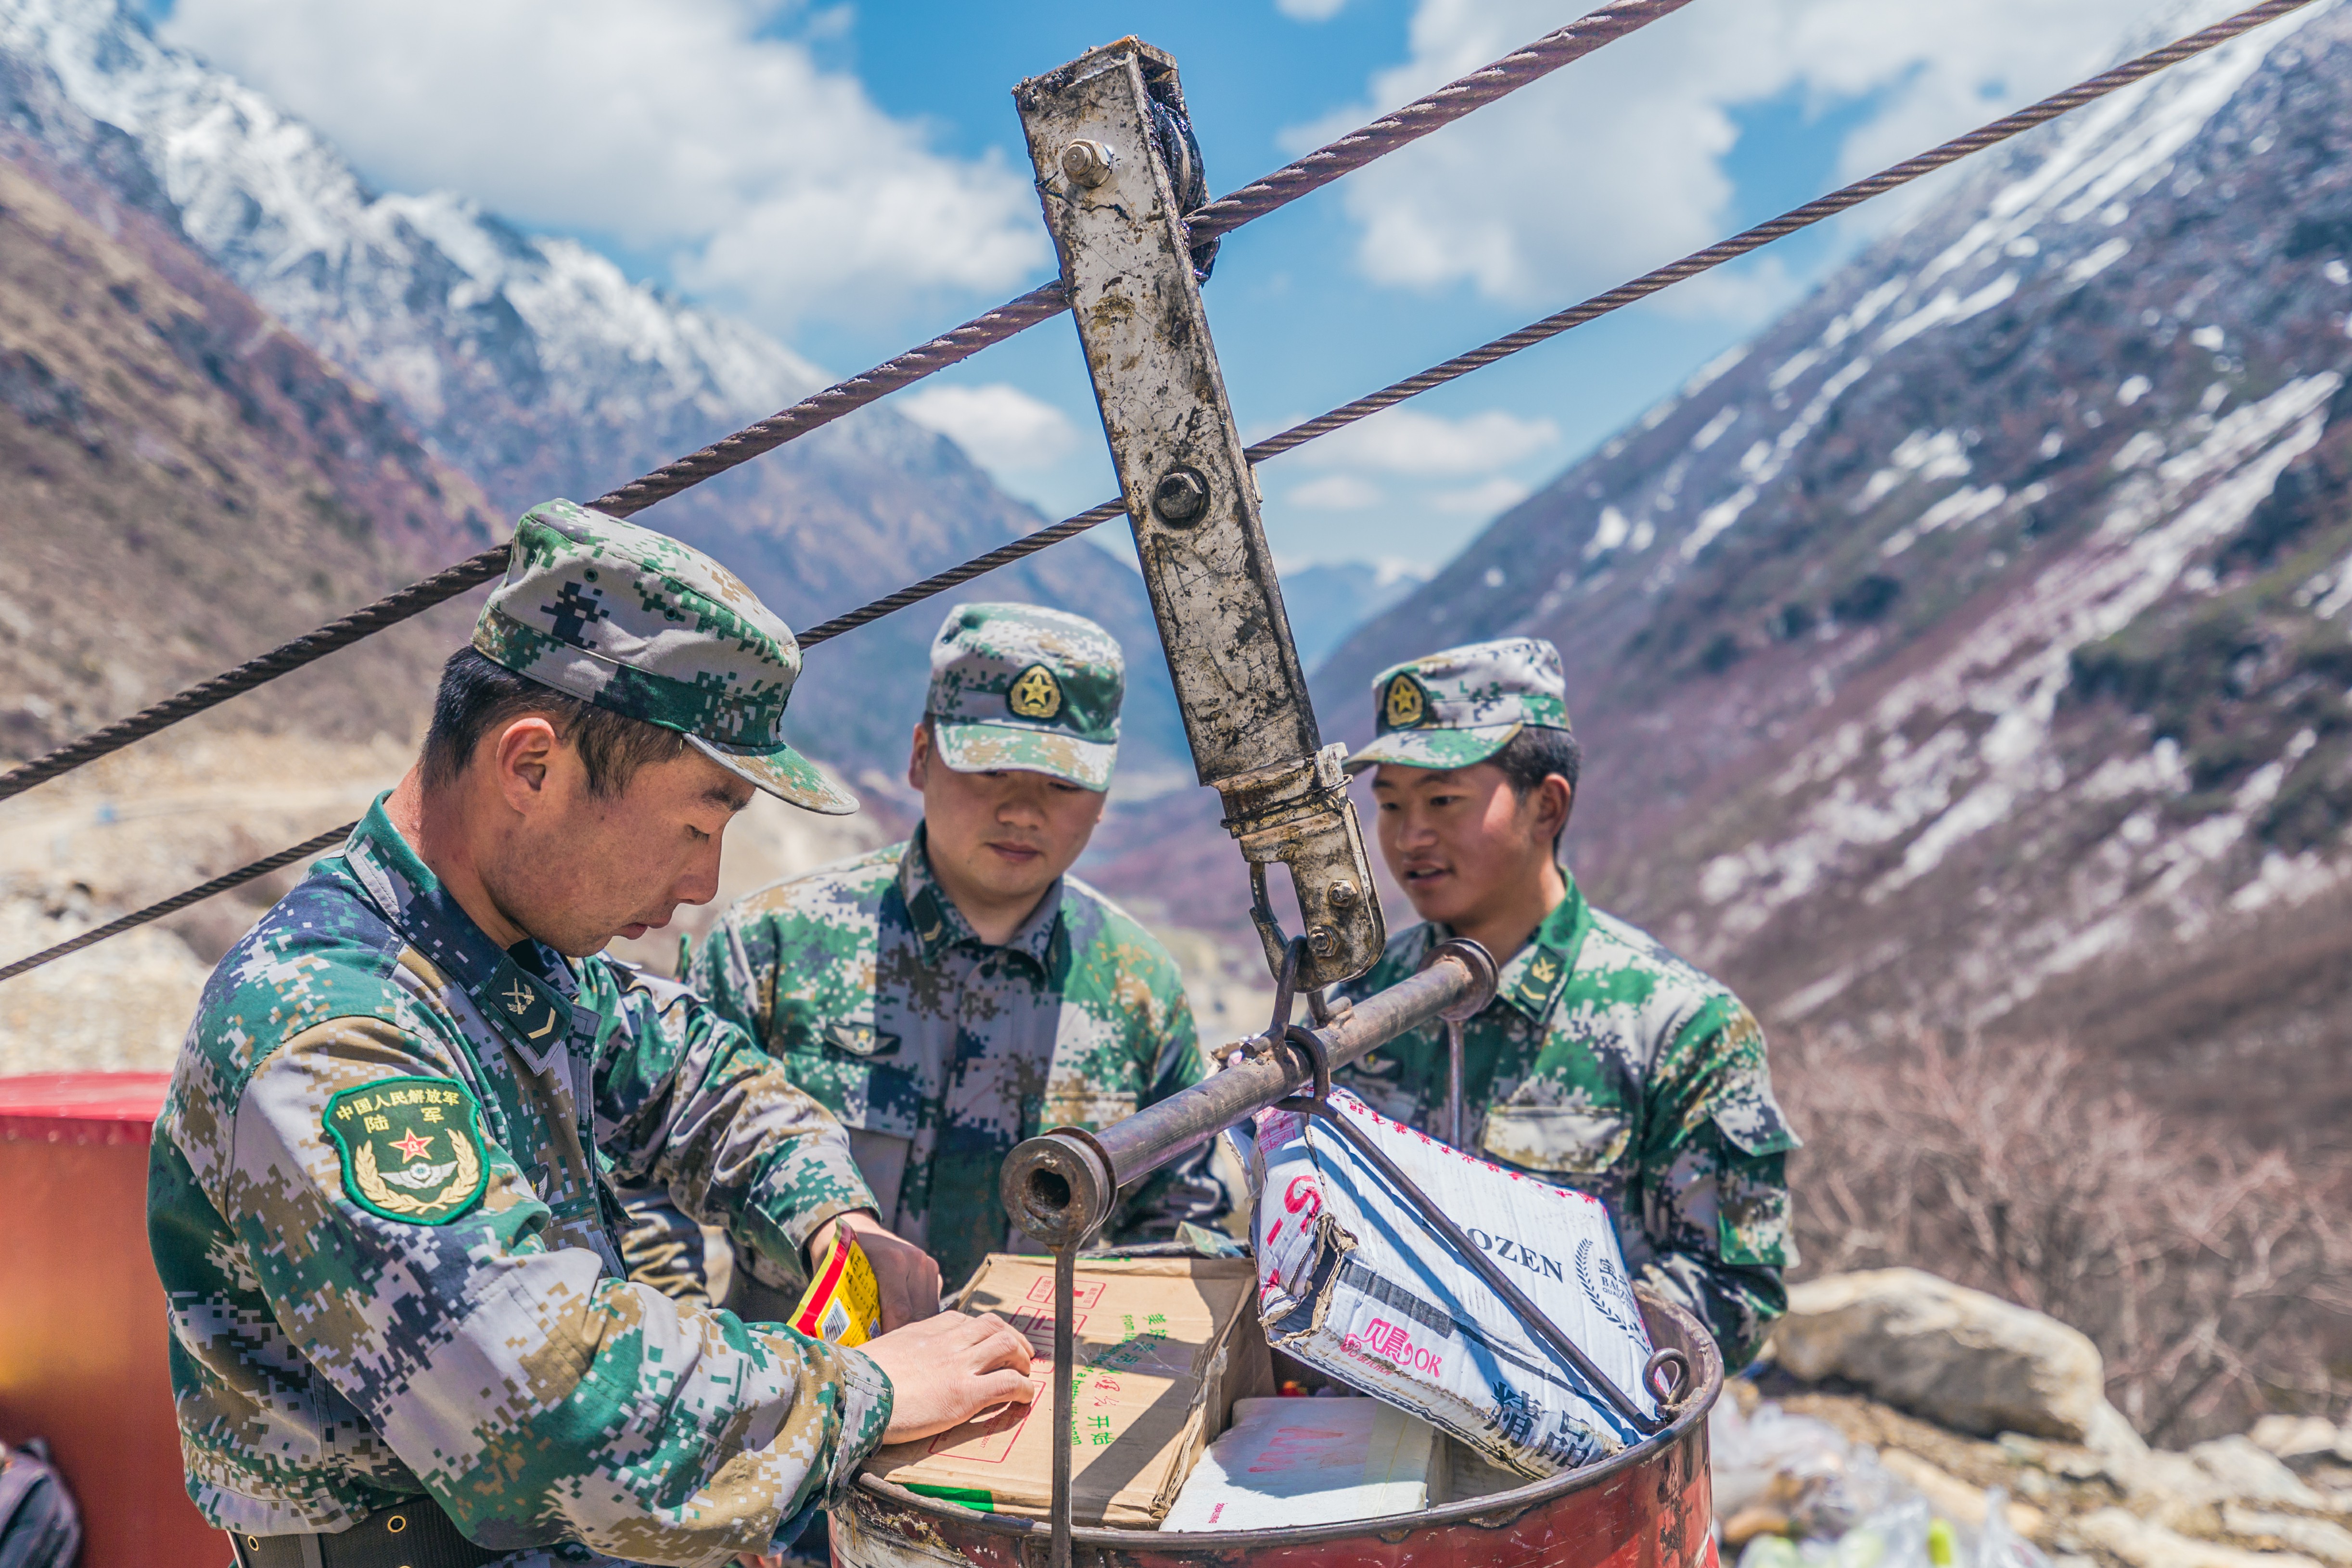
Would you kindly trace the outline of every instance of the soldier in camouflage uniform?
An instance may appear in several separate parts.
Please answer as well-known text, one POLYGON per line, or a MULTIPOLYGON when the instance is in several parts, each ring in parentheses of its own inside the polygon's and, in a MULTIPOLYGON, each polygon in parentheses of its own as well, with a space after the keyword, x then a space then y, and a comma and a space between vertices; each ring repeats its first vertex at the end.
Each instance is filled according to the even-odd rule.
MULTIPOLYGON (((886 1224, 930 1250, 952 1286, 991 1252, 1020 1245, 998 1200, 998 1168, 1017 1142, 1055 1125, 1104 1126, 1198 1081, 1205 1071, 1178 968, 1163 946, 1124 912, 1066 871, 1086 846, 1110 784, 1124 681, 1120 649, 1102 628, 1078 616, 1018 604, 965 604, 950 613, 933 644, 929 700, 913 738, 908 782, 924 793, 925 821, 908 841, 751 894, 733 906, 696 955, 689 979, 720 1011, 747 1024, 798 1082, 842 1119, 886 1224)), ((1129 1237, 1218 1215, 1226 1205, 1203 1156, 1145 1184, 1114 1219, 1111 1234, 1129 1237)))
MULTIPOLYGON (((1723 987, 1623 921, 1591 906, 1556 858, 1581 759, 1566 712, 1559 657, 1550 643, 1521 638, 1451 649, 1384 670, 1373 683, 1378 737, 1348 760, 1351 772, 1372 768, 1382 856, 1425 922, 1392 938, 1376 967, 1344 988, 1352 998, 1408 978, 1437 943, 1455 935, 1484 941, 1502 964, 1496 998, 1465 1026, 1464 1128, 1470 1147, 1497 1163, 1597 1197, 1609 1206, 1630 1269, 1708 1324, 1732 1368, 1747 1364, 1786 1301, 1780 1271, 1795 1260, 1783 1165, 1797 1143, 1771 1094, 1763 1035, 1752 1015, 1723 987)), ((1381 1113, 1443 1135, 1448 1100, 1449 1054, 1440 1027, 1393 1040, 1334 1077, 1381 1113)))
POLYGON ((172 1373, 191 1497, 251 1564, 711 1563, 768 1547, 802 1510, 842 1487, 877 1442, 945 1426, 1026 1386, 1026 1343, 1000 1324, 948 1315, 848 1350, 673 1301, 620 1279, 607 1181, 649 1177, 777 1269, 794 1271, 820 1228, 875 1207, 839 1129, 744 1033, 683 990, 594 955, 617 932, 637 933, 715 892, 719 835, 756 787, 820 811, 856 806, 777 737, 799 655, 790 632, 716 563, 660 536, 560 501, 526 515, 472 643, 448 662, 422 762, 224 958, 205 988, 152 1142, 149 1228, 170 1312, 172 1373))

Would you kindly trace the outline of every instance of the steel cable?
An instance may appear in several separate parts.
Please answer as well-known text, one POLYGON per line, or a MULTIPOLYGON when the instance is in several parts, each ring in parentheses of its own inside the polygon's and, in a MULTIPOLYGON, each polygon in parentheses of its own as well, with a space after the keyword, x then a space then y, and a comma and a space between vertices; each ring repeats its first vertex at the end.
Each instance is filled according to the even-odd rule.
MULTIPOLYGON (((2313 3, 2309 0, 2267 1, 1748 230, 1251 446, 1245 455, 1254 463, 1270 458, 1746 254, 2030 129, 2313 3)), ((800 640, 803 647, 816 644, 1077 535, 1124 513, 1123 502, 1111 500, 811 628, 800 640)), ((0 970, 0 981, 289 863, 341 835, 347 828, 299 845, 0 970)), ((0 799, 12 792, 13 774, 0 777, 0 799)), ((486 559, 478 556, 450 571, 462 573, 486 559)), ((379 604, 346 620, 355 622, 380 608, 379 604)))
POLYGON ((499 575, 505 570, 509 548, 501 544, 125 718, 97 730, 0 776, 1 800, 116 750, 441 603, 499 575))
MULTIPOLYGON (((1220 236, 1687 5, 1692 0, 1611 0, 1595 11, 1188 215, 1188 231, 1202 240, 1220 236)), ((932 340, 597 498, 592 507, 624 518, 792 441, 1063 312, 1066 304, 1059 281, 1041 286, 932 340)), ((0 800, 118 749, 488 581, 503 570, 507 549, 501 545, 1 775, 0 800)))
MULTIPOLYGON (((1197 241, 1226 235, 1691 3, 1687 0, 1610 0, 1607 4, 1507 56, 1369 123, 1257 181, 1186 214, 1187 236, 1197 241)), ((625 517, 714 476, 1037 324, 1067 308, 1059 281, 1041 287, 940 337, 601 497, 592 505, 625 517)))
POLYGON ((135 927, 167 915, 342 842, 359 824, 352 822, 331 830, 70 939, 0 967, 1 982, 135 927))
MULTIPOLYGON (((1778 216, 1592 298, 1249 446, 1244 455, 1254 464, 1269 459, 1660 291, 2034 127, 2309 4, 2314 0, 2264 0, 2264 3, 1778 216)), ((817 626, 801 640, 805 646, 854 628, 1070 538, 1123 513, 1123 503, 1109 501, 817 626)))

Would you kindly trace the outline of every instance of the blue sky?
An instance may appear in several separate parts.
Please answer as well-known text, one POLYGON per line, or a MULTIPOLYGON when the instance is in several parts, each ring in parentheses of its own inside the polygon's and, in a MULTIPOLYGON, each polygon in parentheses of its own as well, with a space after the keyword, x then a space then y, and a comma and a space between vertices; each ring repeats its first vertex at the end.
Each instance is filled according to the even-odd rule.
MULTIPOLYGON (((1015 81, 1130 31, 1177 56, 1214 189, 1223 192, 1585 9, 1529 0, 1200 0, 1180 5, 933 3, 817 6, 780 0, 177 0, 159 26, 320 124, 383 187, 457 190, 534 229, 576 235, 645 276, 757 319, 830 372, 851 372, 1045 278, 1051 267, 1008 92, 1015 81)), ((1227 383, 1246 435, 1260 435, 1548 312, 2069 81, 2165 9, 2151 0, 1697 0, 1680 13, 1398 156, 1230 237, 1206 295, 1227 383)), ((1562 468, 1801 293, 1893 213, 1808 235, 1423 399, 1410 414, 1265 466, 1268 531, 1282 559, 1444 560, 1513 499, 1562 468)), ((1010 488, 1058 517, 1108 496, 1113 482, 1073 332, 1058 320, 965 364, 900 405, 958 438, 1010 488)))

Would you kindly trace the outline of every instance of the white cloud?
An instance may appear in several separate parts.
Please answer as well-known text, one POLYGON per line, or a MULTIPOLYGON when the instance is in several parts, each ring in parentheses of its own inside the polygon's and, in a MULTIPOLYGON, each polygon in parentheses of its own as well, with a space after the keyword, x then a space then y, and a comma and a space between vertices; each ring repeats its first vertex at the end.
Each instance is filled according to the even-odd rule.
POLYGON ((1496 476, 1473 486, 1443 492, 1434 497, 1434 504, 1440 510, 1459 515, 1484 516, 1498 513, 1524 500, 1530 492, 1528 486, 1505 476, 1496 476))
POLYGON ((1378 471, 1420 476, 1459 476, 1487 473, 1537 455, 1556 443, 1560 433, 1551 418, 1524 418, 1496 409, 1455 419, 1402 406, 1377 414, 1311 444, 1301 460, 1317 466, 1378 471))
POLYGON ((1276 11, 1287 17, 1303 22, 1321 22, 1329 20, 1343 9, 1347 0, 1276 0, 1276 11))
POLYGON ((1294 505, 1307 509, 1335 511, 1360 510, 1373 506, 1383 500, 1383 491, 1371 482, 1351 474, 1334 474, 1303 484, 1289 491, 1287 498, 1294 505))
POLYGON ((893 406, 913 421, 946 434, 992 472, 1049 469, 1076 449, 1078 434, 1060 410, 1006 382, 977 385, 935 385, 899 396, 893 406))
MULTIPOLYGON (((1816 110, 1885 99, 1842 143, 1837 178, 1850 178, 1924 148, 2072 80, 2105 57, 2129 26, 2168 8, 2158 0, 1951 0, 1937 5, 1890 5, 1885 0, 1733 0, 1690 7, 1349 178, 1343 200, 1360 229, 1359 265, 1375 281, 1424 288, 1466 283, 1486 297, 1517 304, 1562 304, 1706 245, 1733 229, 1732 183, 1721 164, 1738 137, 1735 110, 1794 95, 1816 110)), ((1405 62, 1374 75, 1363 103, 1295 131, 1292 140, 1307 146, 1498 57, 1559 25, 1560 8, 1549 0, 1418 0, 1405 62)), ((1786 300, 1787 289, 1769 275, 1685 307, 1753 320, 1786 300)))
POLYGON ((1028 176, 995 156, 964 161, 931 151, 923 128, 886 115, 855 77, 823 68, 802 37, 772 36, 802 13, 790 0, 179 0, 162 32, 237 73, 318 125, 373 176, 400 189, 454 189, 526 225, 604 235, 633 249, 668 254, 679 282, 747 308, 776 328, 819 310, 886 313, 929 294, 1001 290, 1051 264, 1028 176))

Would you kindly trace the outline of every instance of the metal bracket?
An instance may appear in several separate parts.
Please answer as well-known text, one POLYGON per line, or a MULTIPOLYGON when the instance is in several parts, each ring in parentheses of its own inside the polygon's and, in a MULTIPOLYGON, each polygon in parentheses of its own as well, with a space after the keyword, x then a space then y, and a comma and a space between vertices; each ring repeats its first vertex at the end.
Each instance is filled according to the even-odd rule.
POLYGON ((1054 238, 1199 776, 1223 797, 1226 825, 1250 866, 1257 925, 1270 969, 1279 975, 1289 945, 1266 899, 1265 869, 1277 862, 1289 866, 1305 923, 1307 951, 1297 982, 1309 991, 1362 974, 1379 958, 1386 936, 1363 840, 1340 766, 1344 747, 1323 747, 1265 538, 1257 487, 1226 397, 1163 144, 1183 148, 1185 183, 1194 183, 1187 138, 1154 136, 1154 124, 1184 123, 1175 62, 1164 53, 1130 37, 1015 88, 1046 221, 1054 238))

